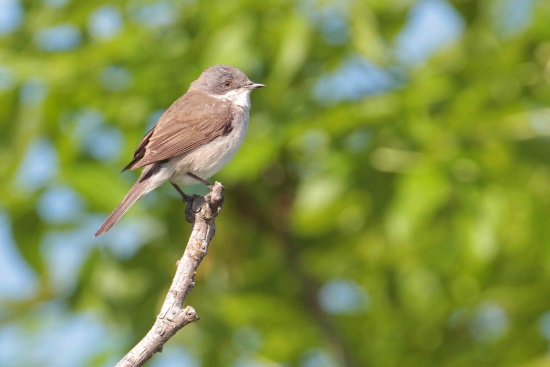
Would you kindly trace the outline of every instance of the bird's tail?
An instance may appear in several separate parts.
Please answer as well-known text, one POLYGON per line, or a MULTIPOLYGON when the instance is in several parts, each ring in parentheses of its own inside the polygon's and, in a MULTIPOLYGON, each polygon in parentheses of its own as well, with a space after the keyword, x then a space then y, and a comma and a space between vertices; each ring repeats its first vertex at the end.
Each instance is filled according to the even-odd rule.
POLYGON ((155 164, 148 169, 145 169, 142 173, 140 177, 127 194, 122 201, 108 217, 94 235, 96 237, 110 230, 111 227, 116 224, 125 212, 140 198, 162 184, 165 180, 157 180, 152 178, 157 172, 159 167, 155 164))

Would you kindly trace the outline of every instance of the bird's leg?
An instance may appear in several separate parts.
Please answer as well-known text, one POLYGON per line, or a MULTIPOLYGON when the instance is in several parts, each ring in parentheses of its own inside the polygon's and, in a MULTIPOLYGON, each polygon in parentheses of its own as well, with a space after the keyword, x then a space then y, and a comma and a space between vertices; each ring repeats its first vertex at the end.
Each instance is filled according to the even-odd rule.
POLYGON ((175 184, 176 183, 170 182, 172 185, 178 192, 181 195, 184 202, 189 203, 192 198, 188 195, 183 192, 180 187, 175 184))
POLYGON ((213 187, 213 185, 211 184, 207 181, 190 172, 187 172, 186 174, 196 180, 208 187, 211 191, 213 187))

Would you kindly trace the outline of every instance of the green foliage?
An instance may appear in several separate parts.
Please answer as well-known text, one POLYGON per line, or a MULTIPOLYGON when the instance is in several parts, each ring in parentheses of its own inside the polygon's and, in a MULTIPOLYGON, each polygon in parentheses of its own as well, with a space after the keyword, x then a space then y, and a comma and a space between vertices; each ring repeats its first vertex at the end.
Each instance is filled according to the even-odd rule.
MULTIPOLYGON (((268 87, 253 93, 250 129, 243 146, 232 163, 215 177, 226 186, 226 200, 211 250, 201 267, 188 303, 195 307, 202 320, 183 329, 166 347, 167 352, 184 348, 205 366, 252 365, 329 366, 546 366, 549 337, 550 242, 550 144, 550 2, 533 1, 533 17, 525 27, 510 31, 498 10, 514 1, 452 1, 464 27, 460 36, 424 61, 410 62, 396 55, 397 38, 409 21, 415 1, 204 1, 168 2, 172 20, 156 25, 147 1, 122 1, 70 2, 57 8, 40 2, 24 2, 25 20, 13 33, 0 36, 0 66, 8 68, 14 84, 0 89, 0 205, 8 217, 16 248, 37 277, 36 291, 20 299, 6 299, 0 319, 6 325, 20 325, 28 336, 40 330, 42 305, 57 302, 66 305, 62 317, 91 312, 115 336, 80 359, 81 366, 108 366, 146 333, 159 309, 189 233, 183 206, 168 186, 138 202, 110 234, 91 240, 96 226, 114 208, 132 184, 134 173, 117 173, 126 164, 155 112, 167 108, 206 67, 218 63, 232 64, 268 87), (315 92, 319 80, 338 71, 350 58, 365 58, 387 70, 395 84, 390 88, 340 101, 319 99, 315 92), (55 152, 54 175, 37 184, 20 181, 28 148, 38 141, 50 142, 55 152), (58 187, 73 189, 83 203, 75 218, 55 222, 37 208, 47 192, 58 187), (76 47, 53 52, 42 49, 36 32, 59 24, 72 24, 82 37, 76 47), (105 4, 122 14, 122 29, 106 40, 90 31, 90 14, 105 4), (83 255, 69 278, 56 276, 56 264, 63 264, 64 248, 83 255), (323 12, 344 18, 345 30, 327 34, 324 21, 314 15, 323 12), (96 146, 90 146, 90 137, 100 131, 114 138, 96 146), (131 241, 124 232, 136 232, 131 241)), ((36 363, 31 354, 19 360, 20 366, 36 363)))

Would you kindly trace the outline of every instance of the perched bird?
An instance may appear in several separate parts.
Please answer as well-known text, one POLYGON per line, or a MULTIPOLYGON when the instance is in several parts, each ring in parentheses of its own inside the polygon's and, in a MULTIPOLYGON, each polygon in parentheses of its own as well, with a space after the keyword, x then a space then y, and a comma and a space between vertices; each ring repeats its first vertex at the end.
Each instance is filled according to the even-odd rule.
POLYGON ((97 236, 108 231, 138 199, 168 180, 187 202, 190 198, 177 186, 195 184, 199 182, 211 187, 206 180, 216 173, 231 160, 243 141, 248 126, 250 105, 250 94, 253 89, 264 87, 264 85, 254 83, 241 71, 233 67, 225 65, 215 65, 205 70, 190 86, 187 92, 172 104, 163 114, 155 125, 142 139, 136 149, 132 160, 122 171, 144 167, 139 178, 122 201, 109 216, 95 234, 97 236))

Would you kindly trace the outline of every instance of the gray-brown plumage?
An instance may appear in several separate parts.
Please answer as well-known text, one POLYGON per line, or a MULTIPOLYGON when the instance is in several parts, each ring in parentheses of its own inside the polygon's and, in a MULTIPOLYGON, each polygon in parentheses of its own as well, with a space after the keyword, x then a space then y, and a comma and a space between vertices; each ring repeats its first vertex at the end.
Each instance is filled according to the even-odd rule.
POLYGON ((156 125, 141 141, 134 154, 134 159, 122 170, 134 169, 184 153, 196 147, 207 143, 219 136, 225 135, 231 132, 231 123, 233 116, 230 102, 225 102, 197 91, 190 91, 174 102, 171 106, 161 117, 156 125), (191 105, 195 108, 185 108, 191 105))
POLYGON ((198 79, 192 83, 187 93, 174 102, 165 112, 154 127, 143 137, 136 149, 132 160, 123 170, 145 167, 140 177, 126 196, 95 234, 97 236, 108 231, 139 198, 168 180, 182 193, 177 184, 189 184, 198 183, 194 176, 204 179, 209 178, 230 161, 241 144, 247 129, 250 105, 249 94, 253 89, 263 87, 263 84, 254 84, 238 69, 224 65, 216 65, 204 71, 198 79))

